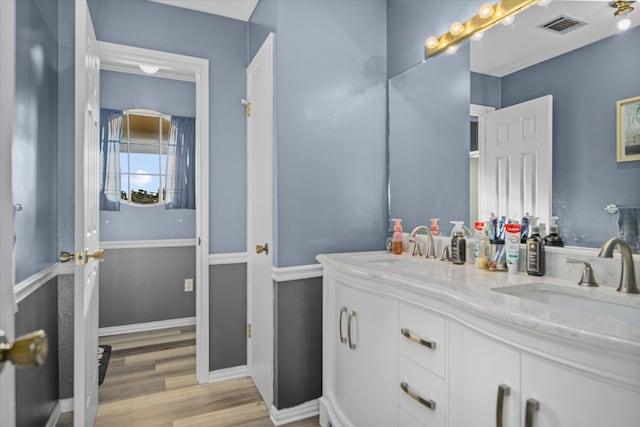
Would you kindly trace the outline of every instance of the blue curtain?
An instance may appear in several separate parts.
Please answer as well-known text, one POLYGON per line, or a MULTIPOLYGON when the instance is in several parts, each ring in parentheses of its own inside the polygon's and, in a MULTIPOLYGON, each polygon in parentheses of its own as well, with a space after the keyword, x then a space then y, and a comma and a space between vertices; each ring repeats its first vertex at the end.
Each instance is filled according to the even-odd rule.
POLYGON ((123 121, 123 112, 120 110, 104 109, 100 109, 100 147, 102 172, 101 176, 100 197, 100 209, 107 211, 120 211, 120 140, 122 135, 123 121))
POLYGON ((166 209, 195 209, 195 119, 188 117, 171 116, 171 122, 167 160, 166 193, 166 209))

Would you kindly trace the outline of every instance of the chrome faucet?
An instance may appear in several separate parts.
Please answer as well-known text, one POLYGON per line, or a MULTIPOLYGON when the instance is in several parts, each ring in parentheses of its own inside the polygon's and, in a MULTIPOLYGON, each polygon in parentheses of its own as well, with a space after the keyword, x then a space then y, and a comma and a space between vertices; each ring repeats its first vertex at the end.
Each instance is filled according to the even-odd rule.
POLYGON ((428 240, 426 253, 425 257, 430 259, 434 259, 436 258, 433 235, 429 227, 421 225, 414 228, 411 232, 409 236, 409 241, 413 246, 413 250, 411 251, 413 256, 422 256, 419 244, 415 236, 420 231, 424 231, 427 236, 428 240))
POLYGON ((622 239, 615 237, 604 243, 598 256, 604 258, 613 258, 613 251, 616 246, 619 246, 622 257, 622 269, 619 286, 617 289, 618 292, 634 294, 640 293, 637 286, 633 258, 631 250, 628 244, 622 239))

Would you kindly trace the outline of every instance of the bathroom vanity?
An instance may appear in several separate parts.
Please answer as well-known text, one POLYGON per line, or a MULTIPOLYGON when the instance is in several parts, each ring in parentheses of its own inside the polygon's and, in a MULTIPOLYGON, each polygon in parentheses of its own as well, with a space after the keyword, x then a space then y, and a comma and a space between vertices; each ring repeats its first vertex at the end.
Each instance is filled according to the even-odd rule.
POLYGON ((573 281, 520 274, 513 275, 477 270, 471 265, 460 266, 445 262, 374 252, 318 256, 324 268, 323 289, 323 395, 320 401, 320 422, 322 426, 386 427, 390 426, 605 427, 633 427, 640 423, 640 295, 621 295, 611 288, 581 288, 573 281))

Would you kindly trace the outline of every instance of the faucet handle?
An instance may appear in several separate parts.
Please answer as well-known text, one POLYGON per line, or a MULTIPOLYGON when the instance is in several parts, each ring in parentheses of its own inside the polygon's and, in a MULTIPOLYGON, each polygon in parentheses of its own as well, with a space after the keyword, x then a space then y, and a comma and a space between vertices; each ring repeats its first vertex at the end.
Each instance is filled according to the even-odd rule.
POLYGON ((440 260, 443 261, 451 261, 452 259, 450 254, 450 250, 449 245, 446 245, 443 249, 442 254, 440 260))
POLYGON ((590 263, 585 261, 573 259, 567 259, 566 262, 571 263, 583 264, 584 268, 581 279, 577 285, 584 286, 595 287, 599 286, 597 282, 592 268, 590 263))
POLYGON ((412 256, 418 256, 418 257, 422 256, 421 251, 420 245, 417 238, 414 236, 411 237, 409 237, 409 254, 410 252, 412 256))

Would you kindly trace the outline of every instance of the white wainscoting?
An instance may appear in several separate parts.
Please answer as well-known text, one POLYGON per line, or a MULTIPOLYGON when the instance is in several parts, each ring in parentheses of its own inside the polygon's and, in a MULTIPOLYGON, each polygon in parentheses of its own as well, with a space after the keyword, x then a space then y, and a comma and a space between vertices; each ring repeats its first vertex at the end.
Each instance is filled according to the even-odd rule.
POLYGON ((196 321, 196 317, 189 317, 185 318, 182 318, 140 323, 119 326, 99 328, 98 333, 99 337, 124 334, 150 331, 162 329, 174 328, 195 325, 196 321))
POLYGON ((219 253, 209 254, 208 261, 209 265, 215 265, 236 264, 247 263, 248 259, 248 255, 247 252, 238 252, 236 253, 219 253))
POLYGON ((319 403, 318 399, 316 399, 291 408, 279 409, 272 405, 270 409, 270 418, 274 425, 278 426, 313 417, 319 415, 319 403))
POLYGON ((272 267, 272 279, 277 282, 283 282, 287 281, 307 279, 311 278, 322 277, 323 271, 321 264, 313 264, 309 265, 305 265, 289 267, 272 267))
POLYGON ((153 240, 139 240, 117 241, 101 241, 99 246, 103 249, 131 249, 154 248, 186 247, 192 246, 196 247, 196 238, 191 239, 175 239, 153 240))

